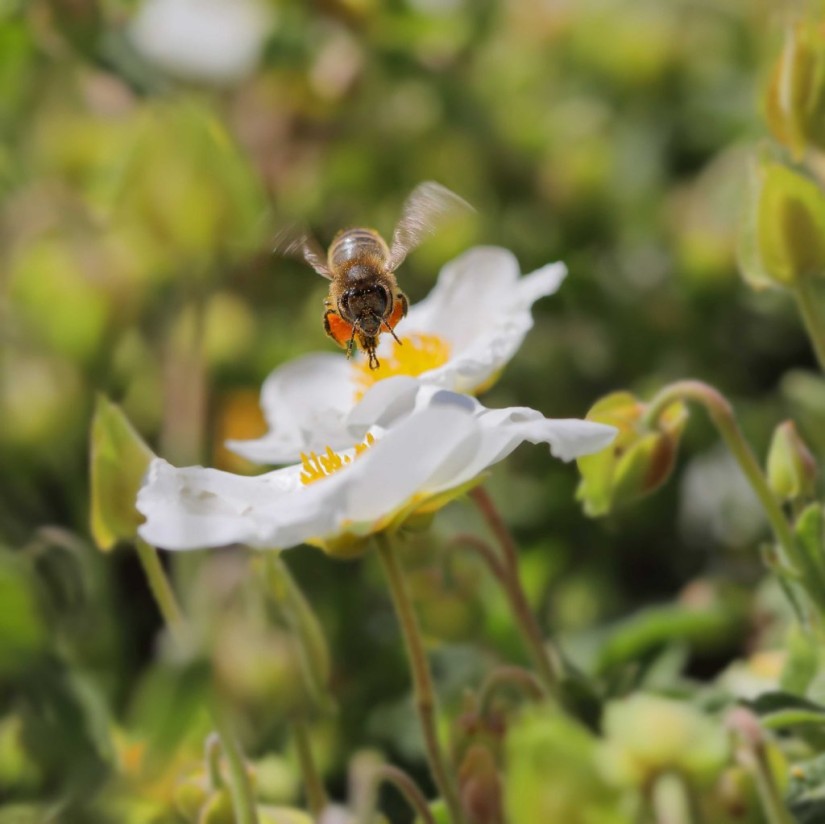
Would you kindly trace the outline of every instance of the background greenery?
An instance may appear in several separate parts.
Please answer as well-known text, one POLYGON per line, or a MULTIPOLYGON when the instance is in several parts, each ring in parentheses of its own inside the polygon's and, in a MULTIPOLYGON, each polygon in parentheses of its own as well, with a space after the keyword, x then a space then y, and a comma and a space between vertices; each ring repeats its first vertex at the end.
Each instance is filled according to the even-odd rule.
MULTIPOLYGON (((0 543, 0 798, 37 818, 55 801, 65 821, 176 821, 170 801, 176 779, 197 760, 208 723, 202 707, 208 659, 228 684, 248 752, 265 760, 259 781, 273 799, 291 804, 299 790, 283 719, 300 690, 284 630, 261 624, 242 552, 173 560, 176 580, 203 636, 187 655, 172 653, 137 562, 127 545, 103 556, 89 543, 87 431, 96 392, 116 399, 154 450, 173 461, 254 471, 221 448, 225 437, 251 437, 261 430, 256 391, 270 369, 301 353, 333 349, 320 324, 325 284, 305 267, 271 256, 272 237, 286 219, 305 218, 324 242, 345 224, 368 224, 390 233, 405 195, 422 179, 436 179, 474 203, 479 215, 451 227, 411 255, 398 277, 413 302, 426 294, 442 264, 472 244, 499 244, 514 250, 525 272, 560 258, 571 271, 560 293, 535 307, 536 329, 484 403, 529 405, 555 417, 582 416, 599 396, 622 387, 646 394, 676 377, 700 377, 730 394, 760 455, 777 420, 792 412, 819 454, 825 435, 805 423, 808 410, 821 410, 825 396, 808 372, 814 362, 789 298, 747 289, 736 272, 736 234, 750 152, 765 132, 759 97, 792 5, 765 0, 516 0, 272 2, 260 59, 248 76, 216 86, 169 73, 142 57, 127 35, 137 4, 118 0, 0 3, 0 543)), ((760 587, 760 516, 699 415, 690 423, 676 476, 653 500, 603 521, 586 520, 574 498, 577 472, 527 447, 496 471, 489 487, 523 546, 523 573, 543 626, 554 628, 579 664, 619 680, 666 645, 688 676, 708 680, 770 638, 778 609, 760 587), (715 621, 626 624, 651 604, 715 621)), ((374 561, 341 564, 302 548, 287 557, 330 638, 336 711, 314 722, 315 743, 333 795, 345 798, 349 756, 358 749, 378 748, 428 781, 407 700, 408 675, 374 561)), ((493 660, 521 661, 524 654, 499 595, 478 564, 457 556, 447 565, 437 543, 457 530, 482 529, 470 505, 459 503, 438 519, 436 533, 409 552, 443 696, 453 708, 493 660)))

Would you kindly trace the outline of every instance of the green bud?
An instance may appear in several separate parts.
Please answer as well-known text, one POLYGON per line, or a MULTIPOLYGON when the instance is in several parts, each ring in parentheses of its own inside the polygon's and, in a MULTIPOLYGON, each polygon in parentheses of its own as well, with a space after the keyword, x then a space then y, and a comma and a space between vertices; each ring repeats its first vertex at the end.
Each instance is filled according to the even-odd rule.
POLYGON ((145 474, 154 455, 135 431, 119 407, 100 395, 97 400, 91 427, 90 444, 91 504, 91 532, 98 549, 109 551, 119 540, 133 540, 142 519, 135 507, 136 498, 145 474))
POLYGON ((174 801, 176 809, 187 822, 197 823, 201 811, 210 796, 210 791, 207 787, 207 783, 204 775, 193 775, 185 778, 176 785, 174 792, 174 801))
POLYGON ((475 743, 466 751, 459 768, 458 779, 459 791, 462 808, 474 824, 495 824, 503 820, 502 801, 502 782, 493 753, 486 747, 475 743))
POLYGON ((774 493, 784 501, 790 501, 809 497, 813 494, 817 473, 816 460, 799 434, 793 421, 788 420, 778 425, 774 432, 767 460, 767 475, 769 483, 774 493))
POLYGON ((728 738, 721 724, 707 717, 694 707, 682 702, 641 693, 637 693, 628 698, 607 704, 604 719, 605 741, 599 752, 604 773, 616 786, 641 788, 649 785, 659 775, 669 772, 676 772, 693 781, 702 783, 715 778, 727 762, 729 755, 728 738))
POLYGON ((815 181, 789 166, 771 159, 763 159, 758 166, 751 186, 750 207, 740 239, 740 267, 745 278, 754 288, 777 287, 791 287, 801 278, 825 272, 825 194, 815 181))
POLYGON ((583 502, 586 514, 592 517, 602 516, 652 493, 667 480, 673 468, 681 434, 687 419, 687 410, 682 403, 674 403, 663 412, 653 429, 646 428, 643 420, 647 407, 629 392, 615 392, 598 401, 587 414, 586 419, 616 426, 619 431, 611 446, 601 452, 578 459, 577 463, 582 477, 577 492, 577 499, 583 502))
POLYGON ((547 824, 552 821, 570 824, 628 824, 632 819, 622 810, 618 793, 605 782, 596 765, 596 739, 583 727, 571 719, 553 712, 545 706, 524 713, 510 730, 507 739, 507 755, 505 804, 507 820, 521 824, 547 824))
POLYGON ((317 704, 307 692, 300 651, 293 637, 281 629, 262 626, 239 617, 228 617, 220 626, 214 647, 213 664, 216 681, 223 696, 235 707, 255 720, 263 720, 306 712, 317 704))
POLYGON ((797 159, 801 158, 807 147, 825 148, 825 30, 820 23, 800 22, 788 29, 783 50, 774 68, 765 97, 765 112, 768 124, 776 140, 788 148, 797 159))
POLYGON ((201 809, 197 820, 198 824, 235 824, 236 820, 233 809, 232 800, 229 790, 224 788, 216 792, 212 793, 201 809))

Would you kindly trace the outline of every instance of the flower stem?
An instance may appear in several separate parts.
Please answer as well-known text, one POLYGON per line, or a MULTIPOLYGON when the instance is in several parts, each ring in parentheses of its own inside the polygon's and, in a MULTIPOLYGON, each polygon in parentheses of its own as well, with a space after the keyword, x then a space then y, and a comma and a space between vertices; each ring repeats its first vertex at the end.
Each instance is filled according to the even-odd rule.
POLYGON ((817 358, 821 370, 825 371, 825 321, 822 316, 822 303, 817 293, 817 285, 813 283, 813 277, 799 277, 792 291, 797 303, 803 322, 817 358))
POLYGON ((165 623, 175 635, 179 636, 183 629, 184 623, 183 614, 175 595, 158 556, 156 549, 138 537, 136 541, 137 553, 145 574, 152 594, 165 623))
POLYGON ((212 714, 215 725, 220 739, 223 752, 228 768, 231 793, 234 814, 237 824, 258 824, 258 817, 250 779, 240 746, 237 741, 226 718, 219 707, 215 707, 212 714))
POLYGON ((651 401, 644 419, 644 424, 653 427, 664 410, 674 402, 683 401, 695 401, 703 406, 744 474, 761 504, 786 560, 801 567, 806 566, 798 551, 794 536, 779 502, 771 490, 755 456, 739 427, 731 405, 717 390, 709 385, 697 380, 686 380, 673 383, 661 390, 651 401))
POLYGON ((766 819, 771 824, 795 824, 795 820, 783 802, 777 786, 766 760, 763 751, 754 758, 751 770, 766 819))
POLYGON ((424 738, 430 768, 436 785, 447 807, 453 824, 463 824, 464 820, 457 792, 438 738, 435 720, 436 708, 436 697, 418 622, 412 603, 405 576, 386 533, 378 533, 376 537, 377 549, 389 586, 396 614, 400 624, 411 669, 416 706, 424 738))
POLYGON ((431 811, 427 800, 414 780, 405 771, 390 765, 384 764, 375 768, 374 777, 374 786, 376 790, 382 782, 393 784, 405 798, 412 809, 417 814, 416 818, 424 824, 436 824, 435 819, 431 811))
POLYGON ((308 807, 314 819, 319 819, 328 802, 327 795, 313 756, 309 734, 305 722, 293 719, 290 726, 304 784, 305 794, 308 807))
POLYGON ((525 696, 534 701, 541 701, 546 695, 545 688, 533 673, 520 667, 507 666, 494 669, 484 681, 480 690, 478 701, 479 707, 478 714, 485 718, 489 713, 494 696, 504 686, 515 686, 525 696))
POLYGON ((534 664, 550 694, 556 694, 562 673, 561 656, 553 643, 545 638, 531 608, 519 576, 518 563, 518 554, 516 542, 492 499, 483 487, 477 486, 469 493, 500 545, 503 557, 504 576, 498 575, 510 602, 511 608, 532 656, 534 664), (552 646, 552 654, 548 651, 548 646, 552 646))
MULTIPOLYGON (((238 824, 257 824, 258 820, 251 784, 247 775, 240 749, 216 707, 212 713, 225 757, 229 766, 233 806, 238 824)), ((157 550, 140 538, 136 538, 136 549, 148 581, 150 589, 165 623, 176 638, 180 638, 184 628, 184 617, 168 578, 158 557, 157 550)))

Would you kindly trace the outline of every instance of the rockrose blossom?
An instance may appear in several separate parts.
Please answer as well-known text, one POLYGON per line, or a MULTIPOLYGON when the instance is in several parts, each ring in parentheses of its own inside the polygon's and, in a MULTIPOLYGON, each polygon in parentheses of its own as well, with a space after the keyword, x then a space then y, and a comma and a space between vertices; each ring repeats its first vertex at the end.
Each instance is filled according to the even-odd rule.
POLYGON ((492 384, 519 347, 533 324, 531 308, 536 299, 556 292, 567 273, 563 263, 553 263, 522 277, 514 255, 501 247, 475 247, 443 267, 433 291, 423 300, 412 306, 396 330, 403 344, 399 345, 385 334, 378 350, 381 367, 371 371, 363 358, 348 361, 343 353, 318 353, 301 357, 273 371, 262 386, 261 403, 270 431, 258 440, 227 442, 232 451, 257 463, 275 465, 296 462, 303 452, 345 448, 353 442, 344 422, 362 395, 374 384, 393 375, 417 376, 422 382, 459 393, 478 394, 492 384))
POLYGON ((253 477, 200 467, 175 468, 160 458, 152 460, 136 504, 147 520, 138 530, 147 542, 167 550, 186 550, 240 543, 259 549, 284 549, 303 543, 316 545, 333 555, 354 555, 364 549, 364 539, 379 531, 395 529, 415 514, 430 514, 480 480, 486 470, 524 442, 548 444, 553 455, 567 461, 600 450, 613 441, 614 427, 575 419, 553 420, 528 407, 488 409, 472 398, 401 376, 378 382, 341 420, 341 428, 354 446, 341 451, 329 447, 304 454, 300 463, 253 477))

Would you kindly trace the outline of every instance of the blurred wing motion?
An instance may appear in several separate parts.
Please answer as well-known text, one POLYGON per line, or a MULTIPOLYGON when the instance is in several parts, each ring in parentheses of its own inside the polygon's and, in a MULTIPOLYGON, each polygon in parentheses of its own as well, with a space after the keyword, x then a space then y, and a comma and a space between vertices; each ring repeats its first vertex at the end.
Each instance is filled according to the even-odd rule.
POLYGON ((390 252, 388 267, 392 272, 400 265, 411 250, 421 243, 423 239, 434 232, 440 219, 460 209, 475 211, 469 203, 448 189, 434 182, 429 181, 418 185, 411 193, 404 204, 401 217, 394 231, 390 252))
POLYGON ((299 224, 291 224, 280 231, 276 236, 273 251, 278 254, 303 260, 319 274, 326 278, 331 280, 333 275, 327 264, 326 255, 316 239, 307 228, 299 224))

